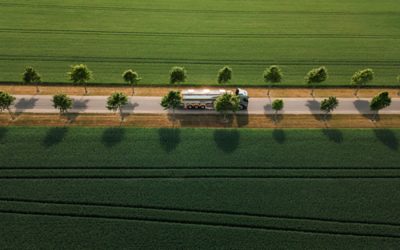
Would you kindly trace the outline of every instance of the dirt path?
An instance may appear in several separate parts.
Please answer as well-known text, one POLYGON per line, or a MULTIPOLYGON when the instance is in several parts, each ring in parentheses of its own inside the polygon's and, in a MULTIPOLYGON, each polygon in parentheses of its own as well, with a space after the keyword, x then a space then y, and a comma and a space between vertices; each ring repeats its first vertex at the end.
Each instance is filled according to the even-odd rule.
POLYGON ((0 113, 0 126, 87 126, 91 127, 102 126, 106 126, 153 127, 188 127, 229 128, 332 128, 396 128, 400 127, 400 115, 381 115, 378 122, 371 122, 368 116, 358 115, 334 115, 326 122, 322 121, 320 116, 315 115, 285 115, 278 118, 279 122, 275 124, 272 116, 261 115, 239 116, 234 116, 230 117, 230 121, 226 123, 221 123, 221 117, 217 115, 177 115, 174 124, 171 117, 167 115, 154 115, 138 114, 126 116, 124 122, 121 123, 119 117, 113 114, 105 115, 79 114, 69 114, 68 117, 61 117, 55 114, 30 114, 26 113, 16 114, 15 120, 10 120, 10 116, 5 113, 0 113))
MULTIPOLYGON (((143 86, 135 88, 135 95, 142 96, 164 96, 169 90, 173 89, 206 88, 215 89, 218 87, 154 87, 143 86)), ((41 90, 40 95, 51 95, 62 92, 71 95, 83 95, 84 91, 83 87, 67 86, 41 86, 40 89, 41 90)), ((270 93, 271 97, 310 97, 310 89, 304 88, 273 88, 270 93)), ((330 88, 328 87, 323 89, 316 89, 315 94, 316 97, 326 97, 330 96, 343 97, 354 97, 354 89, 344 88, 330 88)), ((116 87, 88 86, 89 95, 109 95, 114 92, 123 92, 131 96, 131 87, 122 87, 114 86, 116 87)), ((36 90, 35 86, 17 85, 0 85, 0 91, 4 91, 16 95, 36 95, 36 90)), ((383 91, 388 91, 392 97, 397 96, 398 90, 396 89, 374 88, 370 88, 366 89, 361 89, 358 97, 365 98, 374 96, 383 91)), ((250 97, 267 97, 267 88, 263 87, 246 87, 250 97)), ((230 88, 228 85, 226 88, 230 88)), ((226 86, 221 86, 222 88, 226 86)))

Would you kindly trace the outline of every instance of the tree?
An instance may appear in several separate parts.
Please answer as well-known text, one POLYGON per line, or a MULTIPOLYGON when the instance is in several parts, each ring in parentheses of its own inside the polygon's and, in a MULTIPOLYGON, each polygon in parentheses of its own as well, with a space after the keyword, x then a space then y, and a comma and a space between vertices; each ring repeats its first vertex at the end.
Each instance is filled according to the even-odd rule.
POLYGON ((388 92, 383 92, 378 95, 374 97, 373 98, 370 103, 370 109, 375 112, 373 116, 372 121, 375 121, 379 111, 380 110, 389 106, 390 106, 391 102, 391 98, 389 96, 388 92))
POLYGON ((305 79, 308 84, 312 85, 311 97, 312 96, 314 96, 315 83, 316 84, 326 81, 328 78, 328 72, 326 68, 327 67, 322 66, 318 68, 315 68, 309 71, 306 76, 305 79))
POLYGON ((234 112, 238 111, 240 107, 240 101, 239 96, 232 94, 228 93, 224 93, 224 94, 217 97, 214 103, 214 106, 215 110, 223 114, 224 120, 225 121, 227 121, 226 116, 227 112, 231 111, 234 112))
POLYGON ((120 92, 117 92, 108 97, 106 106, 108 110, 111 110, 115 112, 119 111, 119 112, 121 120, 122 122, 123 120, 122 106, 126 105, 128 102, 128 98, 124 93, 120 92))
POLYGON ((24 72, 22 78, 24 83, 27 84, 35 83, 36 85, 36 92, 38 93, 40 92, 39 88, 39 84, 41 81, 41 77, 39 73, 34 69, 31 67, 27 67, 24 72))
POLYGON ((171 69, 170 74, 170 84, 181 83, 181 82, 185 82, 187 77, 187 73, 184 67, 181 67, 175 66, 171 69))
POLYGON ((354 74, 351 79, 351 83, 357 86, 356 91, 355 89, 354 95, 357 96, 358 94, 358 92, 361 86, 366 84, 374 79, 374 73, 372 69, 363 69, 365 70, 360 70, 354 73, 354 74))
POLYGON ((52 103, 53 101, 53 107, 60 110, 60 115, 67 113, 68 109, 72 108, 72 106, 73 102, 71 98, 65 94, 61 93, 53 96, 52 103))
POLYGON ((71 66, 71 71, 67 73, 70 77, 70 80, 74 83, 76 83, 84 86, 85 92, 86 95, 88 93, 86 85, 88 81, 92 79, 92 73, 88 68, 87 66, 83 64, 78 64, 80 65, 75 65, 71 66))
POLYGON ((265 70, 263 76, 266 83, 269 83, 269 86, 267 95, 269 96, 270 94, 270 90, 272 86, 273 83, 277 83, 281 82, 283 75, 282 71, 280 67, 275 65, 273 65, 271 66, 265 70))
POLYGON ((233 72, 231 68, 227 66, 225 66, 219 70, 217 79, 218 83, 225 83, 229 82, 232 78, 232 72, 233 72))
POLYGON ((14 119, 13 115, 10 109, 10 107, 14 102, 16 99, 16 98, 8 93, 0 91, 0 110, 2 113, 5 109, 6 110, 8 111, 10 115, 12 120, 14 119))
POLYGON ((277 99, 272 102, 272 109, 275 110, 274 117, 274 122, 277 122, 277 115, 279 111, 283 109, 284 105, 284 103, 282 99, 277 99))
POLYGON ((336 97, 332 96, 328 98, 323 100, 320 105, 320 110, 325 112, 324 119, 326 121, 328 114, 334 110, 335 109, 336 109, 339 103, 336 97))
POLYGON ((142 79, 139 76, 139 74, 131 69, 129 69, 124 72, 122 76, 124 80, 124 81, 131 85, 132 89, 132 97, 134 94, 134 86, 142 79))
POLYGON ((173 113, 173 119, 175 122, 175 109, 183 105, 182 98, 180 91, 170 91, 168 94, 163 97, 161 102, 160 104, 165 110, 170 109, 172 109, 173 113))

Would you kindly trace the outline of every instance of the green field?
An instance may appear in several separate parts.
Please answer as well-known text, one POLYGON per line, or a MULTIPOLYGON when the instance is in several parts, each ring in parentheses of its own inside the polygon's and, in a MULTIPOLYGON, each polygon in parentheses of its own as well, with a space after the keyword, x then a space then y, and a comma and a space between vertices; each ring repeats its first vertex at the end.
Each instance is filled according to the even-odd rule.
POLYGON ((113 248, 252 249, 281 248, 318 249, 325 248, 348 249, 396 249, 400 243, 400 167, 400 129, 384 130, 355 129, 335 130, 273 130, 243 129, 239 130, 195 129, 83 128, 51 128, 1 127, 0 132, 0 226, 1 245, 7 248, 31 248, 39 244, 43 248, 113 248))
POLYGON ((25 66, 30 65, 42 73, 45 82, 67 82, 68 66, 75 63, 86 63, 94 72, 94 83, 122 83, 121 74, 126 68, 134 68, 143 76, 142 84, 167 84, 169 69, 175 65, 184 66, 189 72, 188 84, 216 84, 216 71, 224 65, 230 65, 234 71, 233 85, 263 85, 262 73, 267 65, 280 64, 286 72, 283 85, 304 85, 303 77, 309 69, 322 65, 328 66, 330 77, 326 84, 333 85, 348 85, 353 71, 371 66, 376 72, 375 85, 396 85, 395 77, 400 73, 400 6, 397 0, 372 1, 350 0, 323 1, 317 0, 263 0, 231 1, 225 0, 211 1, 176 0, 164 1, 124 0, 108 1, 104 0, 82 1, 73 0, 57 1, 44 0, 30 1, 8 1, 0 0, 0 82, 20 81, 20 76, 25 66))

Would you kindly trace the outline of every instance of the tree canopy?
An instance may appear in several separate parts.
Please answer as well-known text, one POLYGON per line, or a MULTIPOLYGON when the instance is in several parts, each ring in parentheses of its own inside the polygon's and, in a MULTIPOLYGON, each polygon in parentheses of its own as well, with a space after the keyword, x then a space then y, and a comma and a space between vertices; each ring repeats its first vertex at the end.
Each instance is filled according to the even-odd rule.
POLYGON ((360 86, 360 85, 364 85, 366 84, 374 79, 374 72, 373 70, 368 68, 369 69, 358 70, 360 71, 355 72, 351 79, 351 83, 360 86))
POLYGON ((370 106, 371 110, 376 111, 378 111, 386 107, 390 106, 391 102, 391 99, 388 92, 383 92, 378 95, 374 97, 373 98, 370 103, 370 106))
POLYGON ((318 68, 315 68, 309 71, 306 76, 305 79, 308 84, 312 84, 319 83, 326 81, 328 78, 328 72, 326 68, 327 67, 322 66, 318 68))
POLYGON ((216 111, 226 114, 225 113, 229 111, 235 112, 239 110, 240 106, 240 101, 239 96, 228 93, 224 93, 224 94, 217 97, 214 103, 214 107, 216 111))
POLYGON ((33 83, 40 83, 41 81, 41 77, 39 73, 33 68, 31 67, 27 67, 24 72, 22 78, 24 83, 28 84, 33 83))
POLYGON ((184 67, 175 66, 171 69, 170 74, 170 84, 185 82, 187 78, 187 73, 184 67))
POLYGON ((111 110, 115 112, 119 110, 121 111, 121 107, 127 104, 128 102, 128 96, 121 92, 117 92, 112 94, 107 98, 107 106, 106 104, 107 109, 111 110))
POLYGON ((61 93, 53 96, 52 103, 53 101, 53 107, 60 110, 60 114, 65 113, 69 110, 68 109, 72 108, 73 101, 72 100, 70 97, 63 93, 61 93))
POLYGON ((332 96, 331 96, 326 99, 322 100, 320 106, 320 110, 325 112, 327 113, 331 112, 335 109, 336 109, 339 104, 339 103, 336 97, 332 96))
POLYGON ((229 82, 232 78, 232 74, 233 72, 232 68, 228 67, 229 66, 224 66, 224 67, 220 69, 218 73, 217 82, 221 84, 221 83, 225 83, 229 82))
POLYGON ((170 109, 172 108, 173 110, 179 107, 183 104, 182 101, 182 97, 180 93, 180 91, 170 91, 169 93, 162 98, 161 105, 165 109, 170 109))
POLYGON ((86 83, 90 80, 92 79, 92 73, 87 66, 83 64, 78 64, 80 65, 72 65, 71 67, 71 71, 67 73, 70 77, 70 79, 73 83, 77 83, 81 84, 86 83))
POLYGON ((0 111, 9 110, 10 107, 16 99, 15 97, 6 92, 0 91, 0 111))
POLYGON ((122 76, 125 82, 126 82, 132 85, 137 84, 141 79, 138 73, 131 69, 129 69, 124 72, 122 76))
POLYGON ((263 75, 265 82, 270 83, 278 83, 282 81, 283 74, 281 69, 279 66, 273 65, 271 66, 265 70, 263 75))
POLYGON ((282 99, 277 99, 273 101, 272 104, 272 109, 276 111, 277 112, 283 109, 284 105, 284 103, 282 99))

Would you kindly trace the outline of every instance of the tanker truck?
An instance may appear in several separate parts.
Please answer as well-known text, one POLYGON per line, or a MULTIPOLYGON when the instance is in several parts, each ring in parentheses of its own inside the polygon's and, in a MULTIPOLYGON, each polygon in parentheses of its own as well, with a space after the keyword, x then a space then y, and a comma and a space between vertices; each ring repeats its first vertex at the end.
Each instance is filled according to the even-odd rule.
POLYGON ((214 109, 214 102, 217 98, 219 96, 226 93, 238 95, 240 102, 239 106, 240 110, 247 110, 249 101, 249 99, 247 91, 243 89, 237 88, 234 93, 230 90, 218 89, 214 90, 206 89, 192 89, 184 90, 182 93, 183 105, 184 109, 201 109, 205 110, 206 109, 211 110, 209 109, 214 109))

